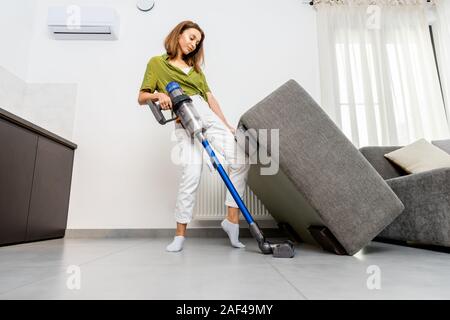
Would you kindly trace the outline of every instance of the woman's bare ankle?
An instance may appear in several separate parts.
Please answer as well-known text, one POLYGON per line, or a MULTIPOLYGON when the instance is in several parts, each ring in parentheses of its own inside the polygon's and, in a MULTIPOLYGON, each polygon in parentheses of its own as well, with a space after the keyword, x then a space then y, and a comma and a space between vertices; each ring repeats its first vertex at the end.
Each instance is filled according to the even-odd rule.
POLYGON ((239 222, 239 210, 238 208, 230 207, 228 205, 227 210, 227 220, 235 224, 238 224, 239 222))
POLYGON ((177 221, 176 234, 174 235, 179 236, 185 236, 186 232, 187 224, 178 223, 177 221))

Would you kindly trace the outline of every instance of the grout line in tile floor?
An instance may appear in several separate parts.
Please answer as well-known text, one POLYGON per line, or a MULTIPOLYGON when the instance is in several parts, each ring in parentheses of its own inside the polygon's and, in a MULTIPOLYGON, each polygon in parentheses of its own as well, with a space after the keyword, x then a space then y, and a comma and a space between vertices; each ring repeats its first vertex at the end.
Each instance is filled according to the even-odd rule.
POLYGON ((268 264, 286 281, 298 294, 306 300, 310 300, 300 291, 302 290, 299 289, 293 284, 280 272, 276 266, 271 263, 269 259, 265 259, 268 264))

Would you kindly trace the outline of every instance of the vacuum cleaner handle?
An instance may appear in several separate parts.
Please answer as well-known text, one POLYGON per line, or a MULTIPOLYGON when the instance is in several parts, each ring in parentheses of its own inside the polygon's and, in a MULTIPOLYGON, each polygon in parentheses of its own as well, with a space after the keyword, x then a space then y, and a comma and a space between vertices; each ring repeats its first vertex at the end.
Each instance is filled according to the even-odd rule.
POLYGON ((158 123, 162 124, 160 125, 164 125, 167 123, 177 119, 177 117, 174 117, 170 119, 167 119, 165 118, 161 108, 159 102, 154 102, 150 100, 148 100, 147 103, 149 106, 158 123))

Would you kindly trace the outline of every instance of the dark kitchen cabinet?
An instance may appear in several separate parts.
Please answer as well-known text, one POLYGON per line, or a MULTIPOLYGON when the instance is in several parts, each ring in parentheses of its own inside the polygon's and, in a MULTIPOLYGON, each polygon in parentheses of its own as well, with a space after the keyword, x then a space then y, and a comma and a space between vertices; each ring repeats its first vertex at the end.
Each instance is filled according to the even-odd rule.
POLYGON ((12 244, 40 240, 64 237, 66 228, 71 182, 75 144, 10 113, 0 108, 0 245, 12 244))

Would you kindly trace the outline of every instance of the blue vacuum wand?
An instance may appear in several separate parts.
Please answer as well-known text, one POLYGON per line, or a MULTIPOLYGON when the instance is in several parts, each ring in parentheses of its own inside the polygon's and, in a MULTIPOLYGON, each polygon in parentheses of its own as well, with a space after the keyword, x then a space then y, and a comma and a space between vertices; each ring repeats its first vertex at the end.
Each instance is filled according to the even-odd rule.
MULTIPOLYGON (((218 172, 249 225, 250 232, 257 241, 261 252, 265 254, 273 254, 274 257, 287 258, 293 257, 295 253, 294 245, 290 240, 280 243, 274 243, 266 240, 262 232, 248 210, 227 174, 222 165, 219 161, 204 134, 203 124, 201 118, 193 105, 191 98, 184 93, 177 82, 171 82, 165 87, 172 101, 172 110, 180 120, 185 130, 192 136, 196 137, 201 143, 207 152, 214 167, 218 172)), ((161 125, 176 119, 176 117, 168 120, 166 120, 159 106, 155 104, 150 100, 148 103, 155 117, 161 125)))

